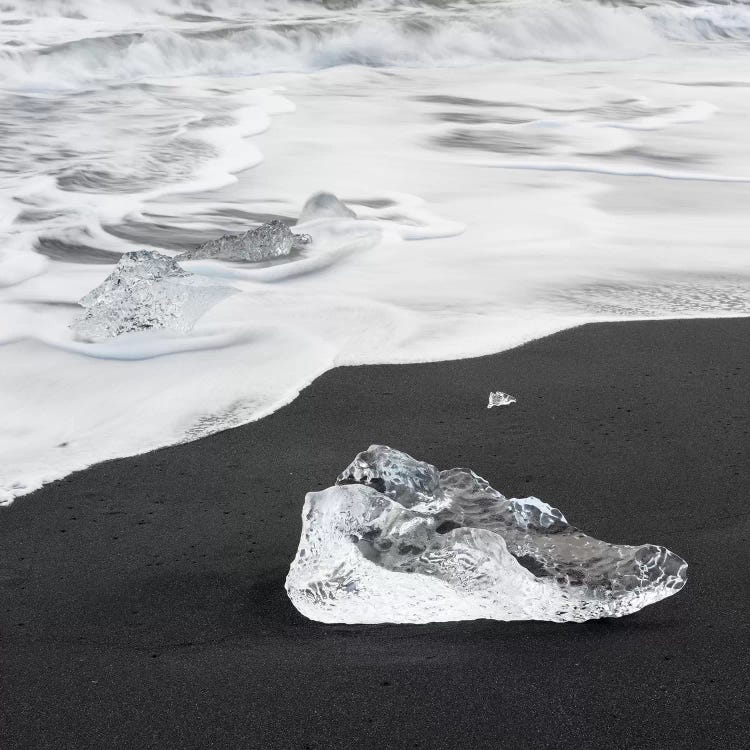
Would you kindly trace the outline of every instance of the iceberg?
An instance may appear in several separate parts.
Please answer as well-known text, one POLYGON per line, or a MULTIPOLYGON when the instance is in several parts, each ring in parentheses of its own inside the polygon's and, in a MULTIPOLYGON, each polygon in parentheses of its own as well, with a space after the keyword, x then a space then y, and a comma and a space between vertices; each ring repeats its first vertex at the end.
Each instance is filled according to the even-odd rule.
POLYGON ((488 409, 495 407, 509 405, 517 402, 516 398, 510 395, 500 391, 492 392, 489 395, 488 409))
POLYGON ((105 340, 128 332, 154 328, 169 329, 183 333, 188 332, 202 315, 215 304, 234 293, 235 289, 189 273, 180 267, 173 258, 153 251, 143 250, 124 254, 113 271, 102 283, 78 302, 86 310, 70 325, 79 339, 91 341, 105 340))
POLYGON ((300 224, 310 221, 319 219, 344 218, 356 218, 356 214, 334 195, 326 192, 320 192, 311 196, 306 202, 303 208, 297 223, 300 224))
POLYGON ((562 512, 537 498, 508 499, 471 470, 458 468, 443 471, 388 446, 374 445, 354 459, 331 488, 307 494, 302 515, 303 526, 298 550, 286 580, 286 591, 295 607, 308 618, 327 623, 420 623, 476 619, 574 621, 628 615, 679 591, 686 582, 687 563, 664 547, 616 545, 592 538, 567 522, 562 512))
POLYGON ((178 260, 212 259, 230 261, 258 262, 288 256, 292 250, 311 242, 310 236, 305 234, 294 235, 286 225, 277 220, 272 221, 240 234, 227 234, 205 243, 197 248, 186 251, 178 256, 178 260))

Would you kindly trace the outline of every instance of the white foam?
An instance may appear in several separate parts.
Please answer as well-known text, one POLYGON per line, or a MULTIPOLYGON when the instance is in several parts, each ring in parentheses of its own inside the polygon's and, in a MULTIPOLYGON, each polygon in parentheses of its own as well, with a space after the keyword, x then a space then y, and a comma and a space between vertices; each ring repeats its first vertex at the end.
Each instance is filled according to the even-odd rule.
MULTIPOLYGON (((299 17, 295 3, 254 4, 261 21, 247 29, 248 4, 224 0, 204 25, 172 15, 206 9, 187 0, 106 4, 85 0, 39 2, 28 24, 0 27, 0 40, 22 39, 22 46, 0 52, 2 120, 9 134, 0 146, 0 231, 0 503, 97 461, 146 451, 256 419, 285 403, 316 376, 335 365, 438 360, 492 353, 588 320, 746 314, 750 309, 746 206, 750 151, 745 134, 749 103, 743 95, 742 9, 613 8, 588 4, 500 4, 484 26, 479 5, 461 9, 368 3, 351 10, 315 12, 291 34, 281 24, 299 17), (75 302, 107 276, 122 251, 146 248, 173 252, 272 215, 293 222, 310 193, 334 191, 358 217, 315 221, 294 230, 312 234, 313 243, 284 261, 248 266, 196 260, 184 265, 195 273, 229 280, 240 292, 207 312, 190 334, 138 333, 95 345, 75 341, 68 326, 77 313, 75 302), (39 246, 54 256, 86 260, 83 248, 112 255, 112 263, 66 263, 34 253, 39 246), (704 22, 719 17, 729 41, 704 22), (521 58, 565 58, 568 62, 506 61, 521 58), (114 31, 137 35, 124 41, 106 38, 114 31), (52 41, 72 44, 37 54, 52 41), (427 32, 412 22, 425 13, 427 32)), ((32 15, 19 5, 2 17, 32 15)))
POLYGON ((746 4, 689 6, 656 4, 643 7, 604 5, 589 0, 457 3, 453 13, 440 4, 391 4, 390 13, 383 13, 384 2, 366 2, 333 11, 318 6, 312 14, 309 3, 210 3, 189 2, 133 3, 128 0, 109 2, 55 0, 22 10, 10 5, 0 10, 0 19, 24 25, 0 28, 0 37, 15 40, 19 29, 24 30, 22 45, 2 49, 3 86, 37 90, 86 88, 103 81, 128 81, 189 75, 251 75, 285 71, 308 71, 341 65, 408 66, 463 65, 503 60, 543 59, 554 60, 628 59, 661 52, 672 42, 750 39, 750 8, 746 4), (185 12, 205 17, 200 29, 209 35, 195 34, 196 24, 183 18, 185 12), (58 45, 40 56, 39 51, 53 42, 58 45))

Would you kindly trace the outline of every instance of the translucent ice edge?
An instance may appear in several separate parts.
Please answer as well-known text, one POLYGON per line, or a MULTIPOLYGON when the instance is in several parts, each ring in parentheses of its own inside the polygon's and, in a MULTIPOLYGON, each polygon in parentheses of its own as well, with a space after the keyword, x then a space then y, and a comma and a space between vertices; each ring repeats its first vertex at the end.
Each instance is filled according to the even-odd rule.
POLYGON ((328 623, 420 623, 476 619, 573 621, 627 615, 678 592, 686 583, 687 563, 674 553, 656 545, 614 545, 592 538, 568 523, 562 513, 537 498, 508 499, 469 469, 441 470, 386 446, 374 445, 361 454, 339 476, 336 486, 306 495, 302 516, 303 527, 299 547, 286 580, 286 590, 294 606, 307 618, 328 623))

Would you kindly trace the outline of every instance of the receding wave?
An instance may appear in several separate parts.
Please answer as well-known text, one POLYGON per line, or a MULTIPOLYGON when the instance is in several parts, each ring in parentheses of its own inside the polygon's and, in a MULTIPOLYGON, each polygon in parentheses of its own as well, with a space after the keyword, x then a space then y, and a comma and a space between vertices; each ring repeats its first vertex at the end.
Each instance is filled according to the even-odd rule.
MULTIPOLYGON (((384 14, 378 8, 395 3, 373 3, 336 11, 315 3, 305 4, 309 11, 303 18, 299 5, 284 4, 287 14, 268 15, 262 3, 254 16, 227 19, 222 16, 241 4, 223 0, 213 16, 211 4, 201 2, 202 16, 177 14, 192 9, 192 3, 165 0, 161 18, 169 14, 172 22, 159 24, 142 17, 129 33, 105 34, 102 17, 88 18, 89 4, 59 1, 39 4, 49 12, 57 5, 92 33, 86 38, 72 38, 54 46, 7 41, 0 50, 0 79, 6 88, 27 87, 64 88, 131 81, 151 77, 202 75, 246 75, 291 71, 307 71, 345 65, 422 67, 468 65, 498 60, 537 59, 563 60, 628 58, 667 52, 674 42, 750 41, 750 6, 745 4, 717 5, 602 5, 591 0, 453 5, 411 5, 384 14)), ((9 5, 0 15, 6 25, 3 35, 27 33, 17 10, 9 5)))

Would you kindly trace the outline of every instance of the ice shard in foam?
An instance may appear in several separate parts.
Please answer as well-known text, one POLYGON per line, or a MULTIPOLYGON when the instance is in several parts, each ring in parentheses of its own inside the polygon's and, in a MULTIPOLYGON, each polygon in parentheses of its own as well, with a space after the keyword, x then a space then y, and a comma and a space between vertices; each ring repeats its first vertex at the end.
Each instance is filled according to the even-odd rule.
POLYGON ((594 539, 568 523, 562 513, 537 498, 508 499, 469 469, 442 470, 389 447, 374 445, 354 459, 331 488, 306 495, 302 518, 303 526, 299 547, 286 580, 286 590, 294 606, 307 618, 328 623, 420 623, 474 619, 576 621, 627 615, 678 592, 686 582, 687 563, 675 554, 658 545, 616 545, 594 539))
POLYGON ((150 329, 167 329, 182 333, 188 332, 199 318, 210 308, 237 290, 189 273, 180 267, 173 258, 153 251, 142 250, 124 254, 111 274, 97 287, 81 299, 79 304, 86 309, 71 325, 78 339, 93 341, 105 340, 129 332, 150 329))
POLYGON ((274 220, 242 233, 226 234, 216 239, 209 241, 194 249, 186 251, 179 256, 177 260, 187 260, 210 259, 241 262, 259 262, 288 256, 294 249, 311 242, 309 235, 292 233, 290 229, 278 220, 274 220))

